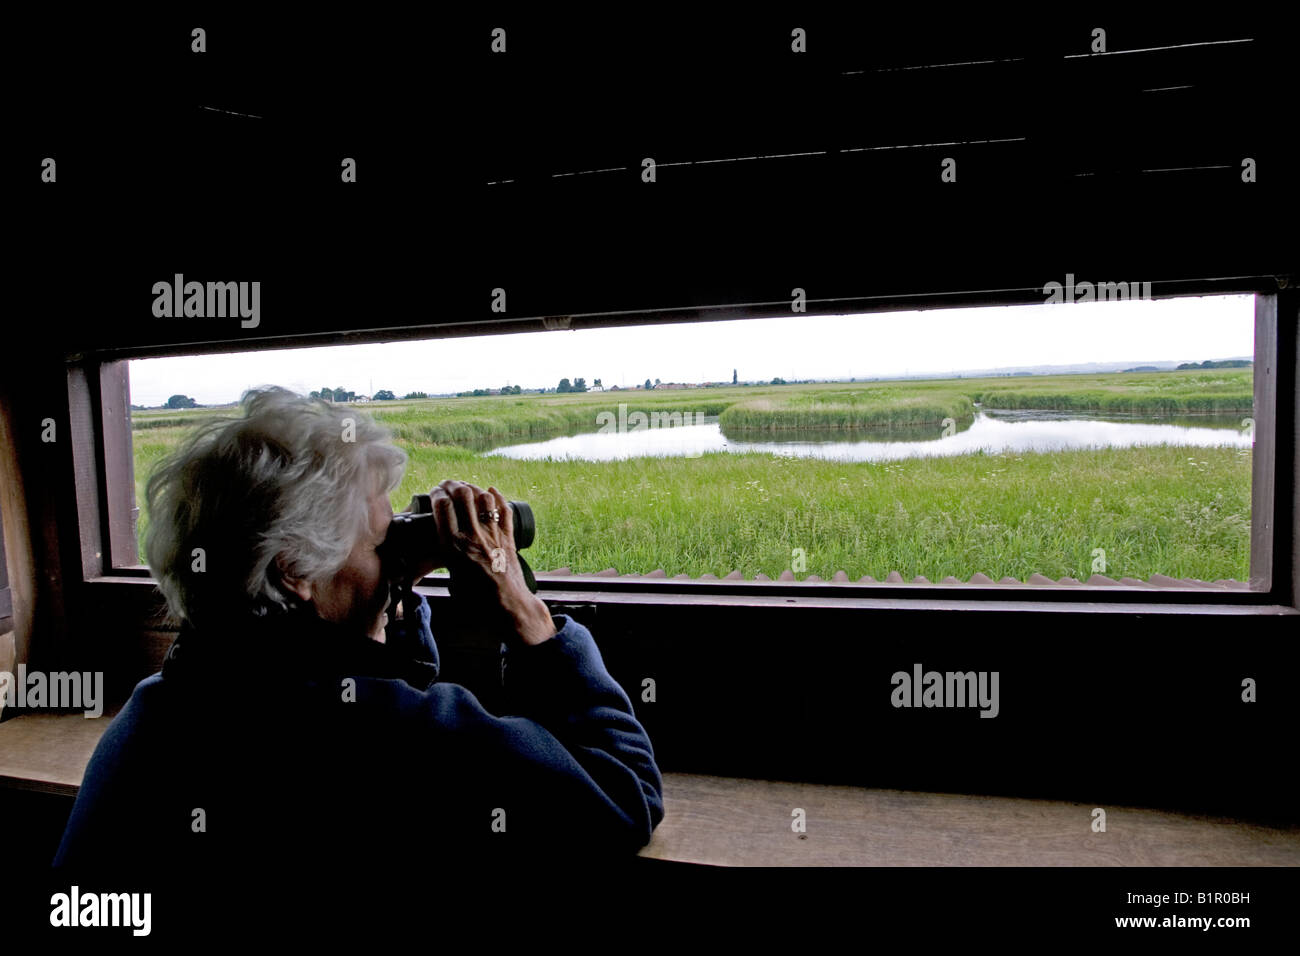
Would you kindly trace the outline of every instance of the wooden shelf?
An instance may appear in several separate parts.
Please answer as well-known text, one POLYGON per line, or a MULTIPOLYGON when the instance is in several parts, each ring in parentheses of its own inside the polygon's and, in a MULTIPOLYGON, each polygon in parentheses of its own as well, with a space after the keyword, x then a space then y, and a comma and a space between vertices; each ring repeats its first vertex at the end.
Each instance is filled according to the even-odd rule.
MULTIPOLYGON (((1300 866, 1300 826, 1285 828, 1157 810, 1106 806, 1106 833, 1091 831, 1093 805, 1075 802, 888 790, 668 773, 664 775, 666 817, 640 856, 660 860, 713 865, 754 866, 1300 866), (806 833, 795 833, 791 827, 796 807, 805 811, 806 833)), ((0 724, 0 785, 67 796, 76 795, 87 763, 111 716, 25 714, 0 724)))
POLYGON ((1234 820, 1105 805, 1107 832, 1091 832, 1093 804, 1046 800, 918 792, 752 780, 688 774, 664 774, 666 816, 641 856, 719 866, 1300 866, 1300 827, 1272 828, 1234 820), (794 808, 806 811, 806 834, 792 830, 794 808))
POLYGON ((0 723, 0 786, 74 796, 78 791, 87 764, 99 740, 115 713, 107 711, 99 718, 88 718, 80 714, 23 714, 0 723))

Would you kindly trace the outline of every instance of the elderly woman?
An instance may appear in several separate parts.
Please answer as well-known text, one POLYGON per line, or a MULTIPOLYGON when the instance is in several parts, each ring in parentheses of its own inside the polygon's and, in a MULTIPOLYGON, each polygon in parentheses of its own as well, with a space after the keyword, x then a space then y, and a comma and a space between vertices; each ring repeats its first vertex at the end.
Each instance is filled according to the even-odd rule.
POLYGON ((180 631, 160 673, 143 680, 103 736, 88 767, 54 864, 69 871, 211 867, 249 871, 271 866, 302 872, 356 865, 376 867, 415 855, 488 859, 521 851, 628 855, 645 845, 663 816, 662 783, 649 740, 624 690, 610 677, 589 631, 567 615, 553 615, 525 584, 514 545, 511 512, 499 491, 447 480, 432 493, 441 552, 394 583, 399 568, 383 546, 392 514, 388 496, 400 482, 407 458, 365 414, 270 387, 243 395, 244 418, 209 421, 155 470, 148 484, 147 560, 180 631), (427 601, 411 589, 425 572, 446 566, 456 599, 501 637, 500 713, 490 713, 467 687, 438 681, 439 661, 427 601), (405 597, 392 607, 393 582, 405 597))

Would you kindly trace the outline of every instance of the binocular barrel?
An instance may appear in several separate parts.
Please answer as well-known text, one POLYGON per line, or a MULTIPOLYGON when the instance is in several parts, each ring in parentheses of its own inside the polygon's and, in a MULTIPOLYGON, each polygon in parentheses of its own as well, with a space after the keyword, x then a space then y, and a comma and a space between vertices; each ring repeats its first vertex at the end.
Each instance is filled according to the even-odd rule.
MULTIPOLYGON (((413 566, 427 560, 439 560, 440 542, 430 494, 416 494, 412 499, 407 511, 394 514, 381 550, 396 562, 413 566)), ((512 513, 516 551, 526 548, 532 544, 535 536, 535 519, 529 503, 511 500, 508 505, 512 513)), ((525 561, 520 557, 520 564, 530 591, 536 592, 535 578, 525 561)))

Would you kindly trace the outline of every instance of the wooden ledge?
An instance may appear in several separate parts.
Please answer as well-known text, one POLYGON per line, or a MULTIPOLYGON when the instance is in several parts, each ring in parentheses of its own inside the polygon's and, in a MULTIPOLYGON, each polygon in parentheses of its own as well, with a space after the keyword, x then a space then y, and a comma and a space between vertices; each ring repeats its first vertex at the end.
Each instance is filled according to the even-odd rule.
POLYGON ((1091 832, 1093 805, 1061 801, 888 790, 665 773, 665 818, 641 855, 657 859, 717 865, 756 866, 1300 866, 1300 826, 1276 829, 1235 820, 1106 805, 1106 833, 1091 832), (796 807, 805 810, 806 832, 800 835, 792 829, 796 807))
MULTIPOLYGON (((1300 826, 1277 828, 1232 820, 1154 810, 1106 806, 1106 833, 1091 832, 1093 805, 1061 801, 902 791, 668 773, 664 775, 666 817, 640 856, 667 861, 739 866, 1300 866, 1300 826), (799 834, 792 829, 796 807, 805 812, 806 832, 799 834)), ((88 761, 112 714, 91 720, 79 715, 25 714, 0 724, 0 785, 67 796, 76 795, 88 761)))
POLYGON ((100 738, 115 714, 115 710, 93 719, 80 714, 22 714, 0 723, 0 786, 73 796, 78 792, 86 767, 100 738))

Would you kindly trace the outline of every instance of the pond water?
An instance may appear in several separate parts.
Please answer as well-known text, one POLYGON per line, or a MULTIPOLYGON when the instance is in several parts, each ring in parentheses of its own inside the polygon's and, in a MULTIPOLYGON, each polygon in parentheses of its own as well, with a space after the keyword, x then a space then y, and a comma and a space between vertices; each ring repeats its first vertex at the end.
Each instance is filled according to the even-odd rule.
POLYGON ((1097 416, 1084 413, 979 409, 972 425, 944 436, 942 428, 862 431, 850 434, 822 429, 768 432, 723 433, 715 416, 696 424, 586 433, 491 449, 485 453, 520 459, 586 460, 599 461, 644 457, 696 457, 709 452, 766 452, 774 455, 848 461, 882 461, 916 457, 964 455, 980 450, 991 453, 1160 445, 1252 447, 1252 437, 1242 425, 1243 414, 1164 418, 1097 416))

